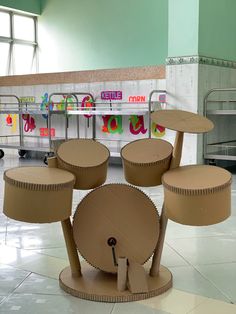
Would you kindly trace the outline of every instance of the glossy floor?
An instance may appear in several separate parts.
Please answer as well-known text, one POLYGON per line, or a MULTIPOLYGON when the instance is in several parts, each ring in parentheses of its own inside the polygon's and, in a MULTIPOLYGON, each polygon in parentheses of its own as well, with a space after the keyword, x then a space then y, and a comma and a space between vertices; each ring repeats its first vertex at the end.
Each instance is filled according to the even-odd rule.
MULTIPOLYGON (((206 227, 192 227, 184 226, 170 222, 168 224, 162 264, 169 267, 174 277, 173 289, 158 297, 138 302, 116 304, 91 302, 72 297, 60 289, 58 283, 59 272, 68 265, 68 261, 61 229, 60 223, 46 224, 30 224, 18 222, 7 218, 2 212, 3 194, 4 186, 2 177, 5 170, 11 167, 33 165, 43 165, 42 161, 29 159, 19 159, 17 155, 13 153, 5 156, 0 162, 0 277, 0 313, 18 313, 22 314, 61 313, 104 314, 108 313, 117 314, 140 314, 144 313, 161 314, 167 313, 178 314, 236 314, 236 284, 236 176, 234 176, 232 195, 232 216, 224 222, 217 225, 206 227)), ((125 182, 121 166, 109 166, 107 182, 125 182)), ((156 188, 145 188, 144 190, 157 206, 160 211, 163 199, 162 187, 156 188)), ((76 191, 73 200, 74 209, 87 192, 76 191)))

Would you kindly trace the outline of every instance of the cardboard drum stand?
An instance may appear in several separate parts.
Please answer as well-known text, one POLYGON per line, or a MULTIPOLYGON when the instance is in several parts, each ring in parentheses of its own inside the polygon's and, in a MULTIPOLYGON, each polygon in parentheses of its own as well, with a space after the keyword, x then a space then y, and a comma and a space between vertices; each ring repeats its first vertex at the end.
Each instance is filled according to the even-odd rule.
POLYGON ((39 167, 14 168, 6 171, 4 175, 5 182, 4 213, 13 219, 30 222, 44 222, 61 221, 67 249, 70 265, 60 273, 60 286, 72 295, 89 300, 109 302, 121 302, 139 300, 155 296, 164 292, 172 286, 172 276, 168 269, 160 265, 166 227, 168 218, 186 224, 201 225, 219 222, 228 217, 230 210, 230 191, 231 175, 226 171, 217 167, 203 166, 179 167, 181 156, 184 132, 197 133, 208 132, 214 125, 205 118, 183 111, 165 110, 152 113, 153 122, 177 131, 174 147, 166 141, 151 139, 136 141, 123 148, 121 153, 123 161, 126 180, 134 185, 153 186, 161 184, 161 176, 164 185, 165 203, 160 218, 155 206, 149 198, 137 188, 124 184, 109 184, 101 186, 105 181, 109 156, 109 152, 105 146, 92 140, 78 139, 65 142, 57 148, 57 156, 48 160, 49 168, 39 167), (73 188, 80 189, 94 189, 79 204, 75 213, 72 226, 70 219, 73 188), (77 249, 86 261, 81 266, 77 249), (153 255, 150 271, 147 261, 153 255), (205 181, 201 180, 203 171, 205 181), (44 201, 40 207, 39 199, 44 201), (205 180, 206 171, 209 179, 205 180), (146 153, 142 153, 144 145, 146 153))
MULTIPOLYGON (((92 300, 110 302, 121 302, 138 300, 157 295, 160 291, 164 292, 170 287, 171 275, 163 266, 161 273, 161 281, 151 277, 148 281, 143 265, 152 255, 156 245, 159 233, 159 216, 155 206, 145 194, 136 188, 123 184, 110 184, 99 186, 104 182, 107 160, 109 156, 106 149, 99 143, 95 144, 87 140, 73 140, 61 144, 57 150, 57 158, 55 166, 71 171, 76 177, 75 187, 79 189, 94 189, 81 201, 76 210, 73 221, 73 225, 67 246, 68 253, 70 257, 70 266, 63 270, 60 275, 60 285, 64 290, 77 297, 92 300), (77 249, 86 261, 80 266, 77 249)), ((168 143, 168 148, 172 146, 168 143)))

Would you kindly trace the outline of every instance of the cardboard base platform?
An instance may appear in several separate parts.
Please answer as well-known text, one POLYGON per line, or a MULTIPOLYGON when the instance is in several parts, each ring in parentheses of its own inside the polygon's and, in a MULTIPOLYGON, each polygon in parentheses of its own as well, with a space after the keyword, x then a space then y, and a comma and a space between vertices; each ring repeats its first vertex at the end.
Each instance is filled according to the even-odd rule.
POLYGON ((155 277, 152 277, 148 275, 149 268, 147 268, 147 278, 149 291, 145 293, 137 293, 133 294, 128 290, 121 292, 117 290, 117 275, 103 272, 92 267, 86 263, 82 263, 82 277, 72 277, 70 267, 65 268, 60 274, 59 279, 60 287, 68 293, 76 297, 93 301, 106 302, 125 302, 136 301, 145 299, 153 297, 161 294, 165 292, 172 287, 172 274, 166 267, 162 266, 161 267, 159 275, 155 277))

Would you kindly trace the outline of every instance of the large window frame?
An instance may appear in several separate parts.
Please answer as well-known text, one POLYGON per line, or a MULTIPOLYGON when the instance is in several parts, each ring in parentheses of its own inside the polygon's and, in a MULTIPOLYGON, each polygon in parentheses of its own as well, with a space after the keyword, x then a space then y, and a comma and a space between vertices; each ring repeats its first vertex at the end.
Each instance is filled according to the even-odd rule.
POLYGON ((38 73, 38 67, 39 69, 38 62, 38 25, 37 16, 33 16, 33 15, 16 12, 10 10, 6 10, 1 8, 0 11, 1 12, 9 14, 10 19, 9 23, 10 23, 10 37, 0 36, 0 43, 8 43, 9 45, 9 51, 7 65, 7 71, 6 75, 13 75, 17 74, 14 69, 14 45, 27 45, 33 47, 33 54, 31 68, 31 73, 38 73), (32 18, 34 25, 34 39, 33 41, 15 38, 14 33, 14 16, 21 16, 29 18, 32 18))

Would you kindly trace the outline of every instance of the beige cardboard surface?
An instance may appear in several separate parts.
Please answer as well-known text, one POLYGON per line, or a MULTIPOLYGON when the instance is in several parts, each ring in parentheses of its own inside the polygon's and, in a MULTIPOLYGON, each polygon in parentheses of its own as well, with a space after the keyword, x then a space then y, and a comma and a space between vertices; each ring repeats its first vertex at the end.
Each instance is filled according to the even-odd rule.
POLYGON ((142 265, 152 254, 157 242, 159 233, 159 217, 155 206, 151 200, 141 191, 134 187, 129 186, 125 184, 109 184, 98 188, 89 193, 80 203, 77 208, 74 216, 73 227, 74 238, 81 255, 92 265, 102 270, 109 272, 117 272, 117 267, 113 264, 112 249, 108 246, 107 241, 110 237, 114 237, 117 241, 115 248, 116 257, 126 257, 131 259, 142 265))
MULTIPOLYGON (((71 276, 71 272, 70 267, 66 268, 61 272, 60 277, 60 285, 62 289, 71 294, 80 298, 89 300, 93 301, 106 302, 122 302, 135 301, 150 298, 158 295, 165 292, 172 287, 172 276, 169 270, 161 265, 159 276, 152 277, 147 275, 148 286, 148 293, 133 293, 127 289, 124 291, 119 291, 117 288, 117 276, 113 274, 103 272, 96 269, 90 266, 85 262, 81 262, 83 276, 75 278, 71 276)), ((144 265, 144 266, 148 275, 148 267, 144 265)))
POLYGON ((167 172, 163 175, 164 197, 165 214, 169 219, 182 224, 198 226, 218 223, 229 217, 231 208, 231 174, 224 169, 215 166, 199 165, 194 165, 190 166, 183 166, 167 172))
POLYGON ((152 121, 162 126, 172 130, 189 133, 203 133, 208 132, 213 129, 214 125, 210 120, 200 115, 191 112, 180 110, 159 110, 152 113, 151 116, 152 121))
POLYGON ((65 170, 69 171, 74 174, 76 178, 75 189, 91 189, 99 186, 105 182, 107 174, 107 170, 109 158, 109 150, 103 145, 91 139, 75 139, 64 142, 60 145, 57 150, 58 167, 65 170))
POLYGON ((126 257, 118 257, 118 261, 117 276, 117 287, 118 291, 125 291, 127 288, 127 271, 128 267, 127 263, 128 261, 126 257))
POLYGON ((8 170, 4 173, 5 186, 3 212, 9 217, 16 220, 34 223, 46 223, 64 220, 71 215, 72 199, 74 180, 74 176, 70 173, 56 168, 36 167, 21 167, 8 170))
POLYGON ((143 266, 139 264, 134 261, 129 260, 128 275, 128 284, 129 288, 132 293, 141 293, 148 292, 148 286, 147 275, 143 266))
POLYGON ((140 140, 134 141, 128 144, 122 148, 121 153, 125 177, 126 181, 132 184, 139 186, 155 186, 161 184, 161 177, 165 171, 167 171, 169 168, 173 146, 168 142, 163 140, 153 139, 142 139, 140 140))

